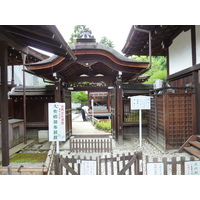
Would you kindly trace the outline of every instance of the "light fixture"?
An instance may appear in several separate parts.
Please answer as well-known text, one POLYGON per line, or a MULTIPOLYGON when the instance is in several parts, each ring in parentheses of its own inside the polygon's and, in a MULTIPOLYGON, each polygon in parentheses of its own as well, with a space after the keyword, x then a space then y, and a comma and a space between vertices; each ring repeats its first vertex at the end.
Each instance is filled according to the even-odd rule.
POLYGON ((69 87, 66 89, 71 91, 75 89, 72 87, 69 87))
POLYGON ((114 86, 108 86, 109 91, 110 90, 114 89, 114 86))

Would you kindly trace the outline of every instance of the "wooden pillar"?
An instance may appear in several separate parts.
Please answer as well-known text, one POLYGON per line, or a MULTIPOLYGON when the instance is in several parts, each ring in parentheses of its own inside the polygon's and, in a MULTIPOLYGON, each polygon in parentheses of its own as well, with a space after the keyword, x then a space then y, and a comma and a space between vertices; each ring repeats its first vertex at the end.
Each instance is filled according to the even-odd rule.
POLYGON ((107 107, 109 113, 110 111, 110 91, 108 91, 107 100, 107 107))
POLYGON ((116 104, 117 113, 116 111, 117 117, 116 115, 117 119, 117 136, 118 144, 123 144, 123 132, 122 128, 123 129, 122 123, 123 119, 122 121, 123 115, 123 111, 122 94, 122 82, 121 78, 118 77, 116 83, 116 96, 117 94, 116 98, 117 100, 116 102, 117 106, 116 104))
POLYGON ((55 102, 61 102, 61 85, 59 80, 55 81, 55 102))
POLYGON ((8 122, 8 95, 7 76, 7 66, 8 54, 7 43, 4 41, 0 40, 0 58, 1 76, 1 89, 0 93, 1 103, 1 131, 2 149, 2 166, 8 166, 9 164, 9 141, 8 122))
POLYGON ((200 134, 200 122, 199 124, 200 120, 200 71, 194 71, 193 73, 193 77, 195 88, 195 102, 196 114, 195 112, 196 116, 196 132, 199 136, 200 134))
POLYGON ((27 118, 26 111, 27 113, 26 104, 26 86, 25 71, 25 64, 26 56, 23 52, 22 54, 23 68, 23 107, 24 123, 24 144, 27 144, 27 132, 26 128, 27 122, 27 118))
POLYGON ((14 53, 12 56, 12 73, 11 84, 14 85, 14 53))

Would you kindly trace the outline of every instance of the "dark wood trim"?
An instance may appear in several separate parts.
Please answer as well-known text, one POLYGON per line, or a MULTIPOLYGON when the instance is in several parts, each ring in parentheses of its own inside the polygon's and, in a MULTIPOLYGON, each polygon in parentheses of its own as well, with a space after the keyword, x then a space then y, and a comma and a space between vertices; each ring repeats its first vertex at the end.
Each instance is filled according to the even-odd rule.
POLYGON ((100 77, 96 76, 90 76, 88 77, 77 77, 67 78, 66 81, 71 82, 89 82, 87 81, 94 82, 102 82, 100 81, 104 82, 109 82, 107 81, 112 82, 115 80, 115 77, 111 76, 98 76, 100 77))
POLYGON ((123 115, 122 117, 123 113, 123 109, 122 94, 122 80, 118 78, 117 79, 116 83, 117 103, 116 101, 117 108, 116 106, 117 110, 117 130, 118 140, 118 144, 123 144, 123 132, 122 127, 123 129, 122 123, 123 119, 122 121, 123 115))
POLYGON ((191 31, 191 38, 192 52, 192 65, 196 65, 196 30, 195 26, 192 26, 191 31))
POLYGON ((0 40, 0 58, 1 76, 1 85, 0 89, 1 111, 1 131, 2 149, 2 166, 8 166, 9 164, 9 141, 8 122, 8 97, 7 78, 7 67, 8 55, 8 51, 7 42, 0 40))
POLYGON ((61 85, 60 81, 55 81, 55 102, 61 102, 61 85))
POLYGON ((166 55, 167 61, 167 76, 169 76, 169 48, 167 48, 166 51, 167 57, 166 55))
POLYGON ((171 81, 174 80, 178 79, 179 78, 187 76, 188 74, 192 74, 193 71, 197 71, 200 70, 200 64, 196 64, 198 65, 195 65, 186 69, 180 71, 169 76, 168 76, 167 80, 171 81))
POLYGON ((197 108, 193 110, 195 110, 196 118, 196 128, 197 134, 200 134, 200 122, 199 124, 200 118, 200 91, 199 76, 199 71, 195 71, 193 72, 193 76, 195 87, 195 108, 197 108))

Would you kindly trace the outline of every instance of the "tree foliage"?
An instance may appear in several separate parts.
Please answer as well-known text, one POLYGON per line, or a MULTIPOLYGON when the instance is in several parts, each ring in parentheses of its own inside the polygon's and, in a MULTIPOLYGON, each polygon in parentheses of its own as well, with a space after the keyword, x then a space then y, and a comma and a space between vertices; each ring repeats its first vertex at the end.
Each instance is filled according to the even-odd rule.
POLYGON ((114 48, 114 43, 105 36, 103 36, 100 41, 101 44, 104 44, 112 48, 114 48))
POLYGON ((69 44, 77 43, 76 42, 76 40, 81 33, 81 31, 85 30, 89 30, 88 26, 87 28, 86 25, 77 25, 75 26, 74 27, 74 31, 71 35, 69 44))
POLYGON ((73 103, 77 103, 86 104, 88 99, 88 96, 86 92, 84 91, 80 91, 76 92, 78 91, 73 91, 72 94, 72 101, 73 103))
MULTIPOLYGON (((151 84, 149 83, 155 83, 155 79, 160 79, 165 80, 167 76, 167 68, 166 57, 162 56, 158 56, 158 57, 153 56, 152 59, 152 66, 150 70, 145 73, 145 75, 150 75, 150 78, 145 83, 151 84)), ((147 62, 149 62, 149 57, 145 56, 133 56, 131 59, 147 62)))

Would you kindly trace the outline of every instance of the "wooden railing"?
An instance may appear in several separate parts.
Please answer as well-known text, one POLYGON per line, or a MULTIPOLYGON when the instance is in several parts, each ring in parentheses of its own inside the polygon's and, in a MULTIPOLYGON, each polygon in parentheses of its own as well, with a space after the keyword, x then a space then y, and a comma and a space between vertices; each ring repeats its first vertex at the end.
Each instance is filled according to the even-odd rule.
POLYGON ((90 157, 90 158, 85 157, 87 156, 80 157, 82 156, 76 156, 78 157, 72 156, 71 158, 67 156, 65 158, 59 155, 60 154, 55 154, 54 164, 55 168, 55 175, 109 175, 143 175, 142 158, 142 152, 136 152, 132 155, 129 151, 128 155, 123 154, 121 155, 117 154, 116 156, 110 155, 109 157, 105 155, 104 157, 99 156, 95 158, 90 157))
POLYGON ((78 153, 78 152, 91 153, 95 152, 99 153, 106 152, 111 152, 112 150, 112 140, 111 138, 95 139, 81 139, 71 138, 70 141, 70 151, 78 153))

